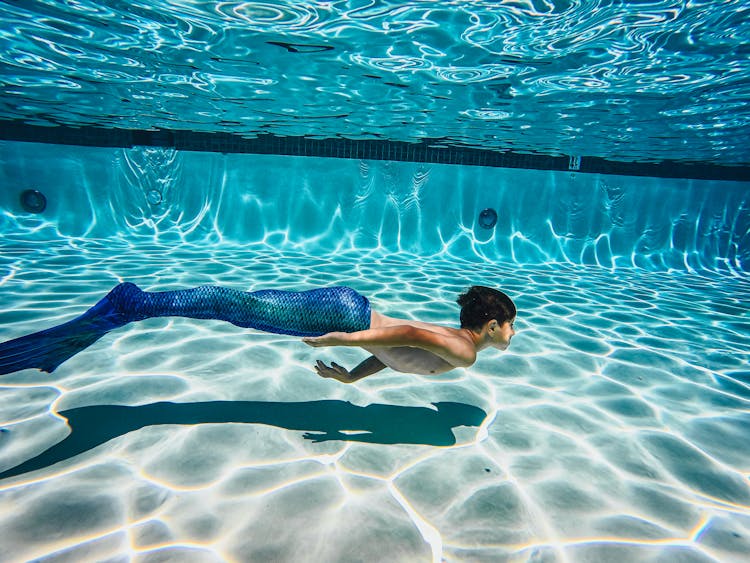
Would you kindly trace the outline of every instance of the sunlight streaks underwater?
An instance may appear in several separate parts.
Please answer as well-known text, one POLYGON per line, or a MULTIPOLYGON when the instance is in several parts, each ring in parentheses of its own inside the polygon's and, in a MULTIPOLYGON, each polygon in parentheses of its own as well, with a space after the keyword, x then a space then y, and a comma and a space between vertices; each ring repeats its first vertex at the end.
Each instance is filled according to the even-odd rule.
MULTIPOLYGON (((560 561, 744 561, 750 551, 750 348, 750 192, 748 184, 355 160, 183 152, 167 147, 101 148, 0 141, 0 342, 76 317, 122 280, 156 291, 215 284, 242 290, 350 285, 384 313, 456 326, 456 295, 472 283, 501 287, 517 301, 517 335, 507 353, 484 353, 474 366, 430 378, 386 371, 350 386, 319 378, 311 368, 317 358, 352 366, 364 358, 357 349, 313 350, 294 338, 257 333, 216 321, 158 317, 116 330, 50 374, 29 370, 0 376, 0 561, 115 561, 560 561), (44 194, 46 207, 35 214, 21 204, 29 189, 44 194)), ((413 141, 531 153, 655 162, 665 159, 749 165, 748 44, 747 2, 652 1, 366 2, 115 2, 0 2, 0 127, 14 119, 44 129, 56 123, 149 131, 148 140, 163 140, 178 131, 413 141)))
POLYGON ((548 263, 587 264, 608 268, 641 267, 649 270, 746 271, 750 264, 750 195, 746 183, 659 179, 437 165, 261 155, 228 155, 182 152, 157 148, 103 149, 0 142, 4 185, 14 186, 21 177, 31 186, 44 186, 49 206, 44 214, 29 216, 18 204, 18 195, 26 186, 0 192, 0 204, 6 211, 0 217, 7 250, 24 253, 25 241, 71 239, 73 244, 121 244, 212 243, 269 246, 305 252, 313 247, 322 252, 411 253, 529 264, 548 263), (498 211, 498 222, 491 230, 480 228, 480 212, 488 206, 498 211), (157 205, 148 200, 153 189, 163 197, 157 205))

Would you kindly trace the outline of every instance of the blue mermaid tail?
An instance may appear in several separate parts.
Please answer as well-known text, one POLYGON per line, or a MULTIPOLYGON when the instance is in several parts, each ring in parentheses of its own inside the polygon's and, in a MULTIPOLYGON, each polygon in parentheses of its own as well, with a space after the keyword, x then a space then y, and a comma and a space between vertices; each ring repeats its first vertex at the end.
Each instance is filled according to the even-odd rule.
POLYGON ((244 292, 218 286, 203 286, 186 290, 162 292, 144 292, 132 283, 122 283, 115 287, 110 293, 82 315, 64 324, 0 344, 0 375, 31 368, 36 368, 50 373, 66 360, 88 347, 109 332, 131 322, 153 317, 178 316, 201 319, 223 320, 244 328, 252 328, 267 332, 297 336, 317 336, 335 331, 354 332, 370 328, 370 306, 367 299, 348 287, 320 288, 302 292, 271 290, 244 292))

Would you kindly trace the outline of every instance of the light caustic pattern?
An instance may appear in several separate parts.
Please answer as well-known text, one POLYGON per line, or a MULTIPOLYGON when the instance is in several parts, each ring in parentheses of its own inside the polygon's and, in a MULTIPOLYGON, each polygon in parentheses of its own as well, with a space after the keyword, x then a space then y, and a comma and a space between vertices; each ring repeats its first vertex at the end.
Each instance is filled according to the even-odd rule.
POLYGON ((263 244, 286 251, 412 253, 427 256, 450 256, 495 262, 587 264, 609 268, 636 267, 648 270, 719 271, 732 274, 750 270, 750 183, 672 180, 493 168, 263 155, 227 155, 183 152, 156 148, 100 149, 8 142, 0 144, 0 180, 11 188, 0 192, 0 226, 7 249, 24 249, 33 241, 84 238, 107 246, 113 237, 127 241, 148 240, 160 244, 263 244), (48 208, 40 216, 24 213, 19 196, 27 186, 42 189, 48 199, 48 208), (498 222, 493 229, 482 229, 477 218, 485 207, 497 210, 498 222))
POLYGON ((257 333, 214 321, 153 318, 115 331, 50 374, 27 370, 0 378, 0 471, 8 470, 44 453, 35 469, 0 479, 0 560, 14 562, 53 556, 60 560, 93 561, 127 557, 134 561, 641 561, 645 560, 740 561, 750 550, 750 458, 747 442, 750 403, 748 279, 741 277, 573 266, 523 266, 356 253, 321 256, 262 248, 149 247, 105 249, 93 244, 72 249, 54 248, 3 258, 0 298, 0 339, 4 340, 63 321, 82 311, 123 278, 155 291, 211 283, 246 289, 348 284, 370 297, 376 311, 454 325, 459 311, 453 301, 460 290, 475 283, 502 287, 517 301, 517 333, 508 352, 484 351, 475 366, 431 378, 386 371, 349 386, 317 377, 310 367, 317 358, 352 366, 365 356, 357 349, 311 349, 294 338, 257 333))
POLYGON ((46 125, 59 123, 137 129, 187 129, 255 135, 260 133, 402 140, 440 139, 442 143, 508 150, 607 157, 622 160, 693 160, 748 165, 748 82, 750 66, 746 45, 750 27, 745 0, 714 2, 664 0, 629 2, 565 0, 494 2, 455 0, 451 2, 398 1, 328 2, 290 0, 270 2, 220 1, 204 2, 135 0, 126 3, 79 0, 73 4, 47 1, 0 3, 0 17, 5 23, 0 39, 1 118, 46 125))

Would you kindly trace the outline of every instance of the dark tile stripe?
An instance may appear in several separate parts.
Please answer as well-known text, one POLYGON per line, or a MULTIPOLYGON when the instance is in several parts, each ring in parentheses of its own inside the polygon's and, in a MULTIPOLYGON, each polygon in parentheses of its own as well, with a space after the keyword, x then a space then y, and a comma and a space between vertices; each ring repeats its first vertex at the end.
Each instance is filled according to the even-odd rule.
MULTIPOLYGON (((451 145, 439 139, 424 139, 420 143, 380 140, 357 140, 342 138, 316 139, 299 136, 278 136, 265 133, 249 139, 233 133, 212 133, 184 130, 139 130, 111 129, 87 126, 82 127, 60 126, 49 127, 30 125, 18 120, 0 120, 0 139, 18 141, 104 147, 160 146, 189 151, 232 153, 267 154, 373 160, 385 160, 496 167, 565 171, 571 170, 571 157, 487 150, 451 145)), ((677 161, 664 161, 653 163, 626 162, 583 156, 577 172, 656 177, 745 181, 750 181, 750 166, 723 166, 707 163, 689 163, 677 161)))

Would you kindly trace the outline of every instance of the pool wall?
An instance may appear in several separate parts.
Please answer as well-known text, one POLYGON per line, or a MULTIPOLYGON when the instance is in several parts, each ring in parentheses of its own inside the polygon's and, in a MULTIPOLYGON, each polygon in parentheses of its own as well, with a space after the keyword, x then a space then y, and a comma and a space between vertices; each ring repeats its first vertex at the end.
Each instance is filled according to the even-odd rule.
POLYGON ((17 142, 0 142, 0 180, 5 188, 0 193, 0 230, 15 237, 49 241, 62 238, 137 240, 142 237, 163 241, 256 244, 318 252, 339 252, 353 249, 387 253, 404 252, 427 257, 435 254, 529 264, 556 262, 662 270, 709 269, 747 271, 750 267, 750 183, 664 179, 561 172, 325 158, 183 152, 158 147, 126 149, 80 147, 17 142), (47 210, 37 215, 23 211, 18 197, 25 189, 40 189, 47 198, 47 210), (493 229, 481 228, 477 216, 485 207, 497 210, 498 220, 493 229))

